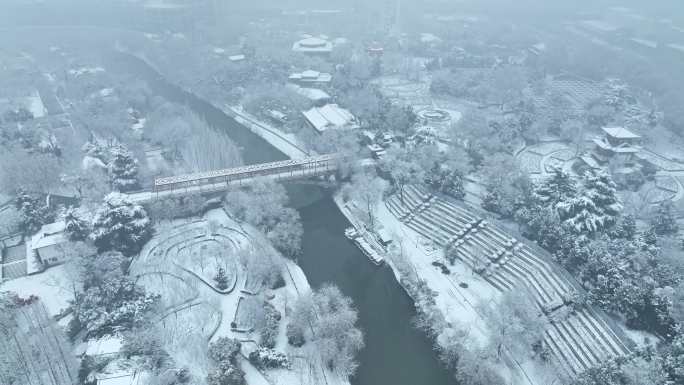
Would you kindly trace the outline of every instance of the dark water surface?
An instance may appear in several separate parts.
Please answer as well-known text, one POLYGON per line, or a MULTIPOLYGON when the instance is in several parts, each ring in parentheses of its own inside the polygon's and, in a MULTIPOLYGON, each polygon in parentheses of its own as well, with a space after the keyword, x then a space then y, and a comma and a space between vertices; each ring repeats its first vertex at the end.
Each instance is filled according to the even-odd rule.
MULTIPOLYGON (((303 252, 298 261, 314 289, 326 283, 334 283, 347 295, 351 297, 359 311, 359 324, 364 332, 366 347, 359 355, 360 368, 352 381, 353 385, 446 385, 454 382, 438 361, 430 342, 424 334, 414 329, 410 322, 416 313, 411 300, 396 281, 390 269, 373 265, 344 235, 344 230, 349 224, 334 203, 328 191, 312 185, 290 185, 288 189, 292 203, 300 212, 304 226, 303 252)), ((246 164, 286 159, 284 155, 262 139, 207 102, 200 99, 167 82, 141 60, 128 55, 116 54, 110 64, 146 80, 154 92, 171 101, 187 104, 193 111, 208 121, 210 125, 225 132, 243 149, 243 158, 246 164)))

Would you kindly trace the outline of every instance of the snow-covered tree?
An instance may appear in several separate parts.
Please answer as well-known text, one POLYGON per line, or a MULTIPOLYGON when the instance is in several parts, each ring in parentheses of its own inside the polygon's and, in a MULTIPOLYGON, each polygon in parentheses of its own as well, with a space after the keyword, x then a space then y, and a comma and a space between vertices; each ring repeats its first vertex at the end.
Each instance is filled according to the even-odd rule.
POLYGON ((516 354, 523 354, 528 353, 532 350, 532 346, 543 338, 545 327, 544 319, 529 293, 521 290, 505 293, 500 302, 494 307, 484 306, 482 310, 492 331, 490 342, 492 348, 498 357, 502 357, 504 348, 509 348, 516 354))
POLYGON ((128 256, 136 254, 151 235, 151 222, 142 206, 132 203, 125 195, 118 193, 111 193, 105 197, 103 205, 96 213, 93 222, 93 230, 91 237, 97 247, 100 251, 117 250, 128 256))
POLYGON ((607 229, 616 223, 622 210, 622 205, 617 196, 617 189, 615 184, 607 173, 603 172, 590 172, 585 175, 583 187, 579 195, 560 202, 556 205, 562 220, 578 233, 585 233, 592 234, 607 229))
POLYGON ((145 292, 144 288, 137 285, 124 274, 122 264, 124 259, 119 253, 106 253, 99 256, 92 258, 83 271, 83 291, 77 294, 73 303, 75 318, 90 338, 128 330, 141 325, 146 321, 148 312, 158 303, 159 296, 145 292))
POLYGON ((434 190, 461 200, 465 197, 464 182, 463 174, 458 170, 451 169, 446 165, 439 163, 435 163, 427 174, 426 177, 426 184, 434 190))
POLYGON ((216 283, 218 289, 222 290, 226 290, 228 287, 228 280, 225 269, 221 267, 222 268, 219 268, 214 280, 216 283))
POLYGON ((664 356, 664 365, 669 377, 673 382, 674 384, 679 385, 684 384, 684 333, 680 330, 674 338, 670 345, 667 349, 664 356))
POLYGON ((83 213, 73 207, 69 207, 64 214, 65 230, 68 237, 71 241, 82 241, 89 237, 90 231, 90 223, 83 213))
POLYGON ((416 162, 412 153, 404 148, 393 148, 388 151, 381 164, 381 168, 391 176, 392 182, 395 188, 399 190, 401 201, 404 202, 404 194, 406 186, 412 184, 418 184, 423 182, 425 178, 425 170, 416 162))
POLYGON ((138 172, 138 162, 133 156, 131 152, 126 149, 123 145, 118 145, 111 148, 110 149, 111 158, 108 166, 112 187, 116 190, 122 192, 131 191, 139 186, 137 178, 138 172))
POLYGON ((467 349, 462 351, 457 364, 455 376, 459 384, 466 385, 504 385, 508 383, 497 371, 492 362, 491 356, 487 351, 479 349, 467 349))
POLYGON ((310 295, 300 297, 295 305, 295 310, 292 317, 292 323, 302 330, 312 331, 307 336, 306 340, 317 344, 321 352, 323 360, 330 370, 334 370, 345 378, 353 375, 358 365, 355 360, 355 355, 364 346, 362 333, 356 326, 358 315, 354 308, 350 298, 344 296, 335 286, 326 285, 310 295))
POLYGON ((32 234, 39 230, 41 226, 54 220, 54 213, 50 210, 45 201, 21 191, 18 192, 15 204, 20 214, 21 222, 20 227, 25 234, 32 234))
POLYGON ((679 228, 674 212, 674 204, 669 199, 660 203, 655 214, 652 219, 651 224, 658 235, 671 234, 678 232, 679 228))
POLYGON ((555 209, 557 204, 568 201, 570 199, 575 197, 577 193, 577 189, 574 181, 569 174, 561 169, 557 168, 550 177, 537 186, 534 192, 536 198, 544 205, 555 209))
POLYGON ((387 182, 376 175, 365 172, 353 174, 351 183, 346 188, 346 195, 363 209, 368 216, 368 220, 370 227, 374 227, 375 223, 375 213, 377 204, 379 203, 388 187, 387 182))
POLYGON ((295 256, 300 250, 303 231, 299 214, 296 210, 286 206, 288 199, 287 193, 283 186, 273 182, 264 181, 252 185, 249 189, 232 191, 225 195, 226 208, 239 219, 247 222, 255 226, 266 235, 276 248, 288 256, 295 256))
POLYGON ((222 337, 210 344, 208 354, 215 366, 209 372, 207 379, 208 385, 245 385, 244 373, 237 364, 236 359, 237 355, 240 351, 241 343, 237 340, 225 337, 222 337))

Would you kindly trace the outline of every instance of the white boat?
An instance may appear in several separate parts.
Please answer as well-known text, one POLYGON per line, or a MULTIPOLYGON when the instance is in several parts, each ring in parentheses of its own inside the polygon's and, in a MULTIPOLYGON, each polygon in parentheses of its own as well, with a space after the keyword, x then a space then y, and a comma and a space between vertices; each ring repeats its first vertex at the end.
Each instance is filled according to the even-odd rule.
POLYGON ((372 262, 377 265, 383 264, 384 259, 362 235, 353 227, 350 227, 345 230, 345 236, 349 239, 353 241, 356 245, 370 260, 372 262))

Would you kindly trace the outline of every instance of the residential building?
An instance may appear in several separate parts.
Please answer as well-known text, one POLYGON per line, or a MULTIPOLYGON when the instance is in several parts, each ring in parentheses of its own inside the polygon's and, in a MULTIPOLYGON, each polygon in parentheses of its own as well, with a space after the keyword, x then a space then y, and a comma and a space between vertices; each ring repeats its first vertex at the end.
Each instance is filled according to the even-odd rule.
POLYGON ((43 225, 39 231, 34 235, 30 239, 26 246, 27 259, 26 260, 28 274, 32 274, 41 272, 51 266, 62 263, 66 260, 67 254, 63 246, 68 240, 65 230, 65 221, 60 221, 54 223, 43 225))

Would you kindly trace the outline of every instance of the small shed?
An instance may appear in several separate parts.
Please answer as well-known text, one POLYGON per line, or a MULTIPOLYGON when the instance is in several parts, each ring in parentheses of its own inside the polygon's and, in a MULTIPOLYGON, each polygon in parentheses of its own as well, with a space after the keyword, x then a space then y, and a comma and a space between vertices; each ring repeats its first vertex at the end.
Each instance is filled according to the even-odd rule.
POLYGON ((41 272, 50 266, 62 263, 66 260, 67 254, 63 246, 68 240, 65 231, 65 221, 60 221, 53 223, 44 225, 36 234, 31 237, 30 241, 27 245, 27 273, 32 274, 41 272))

